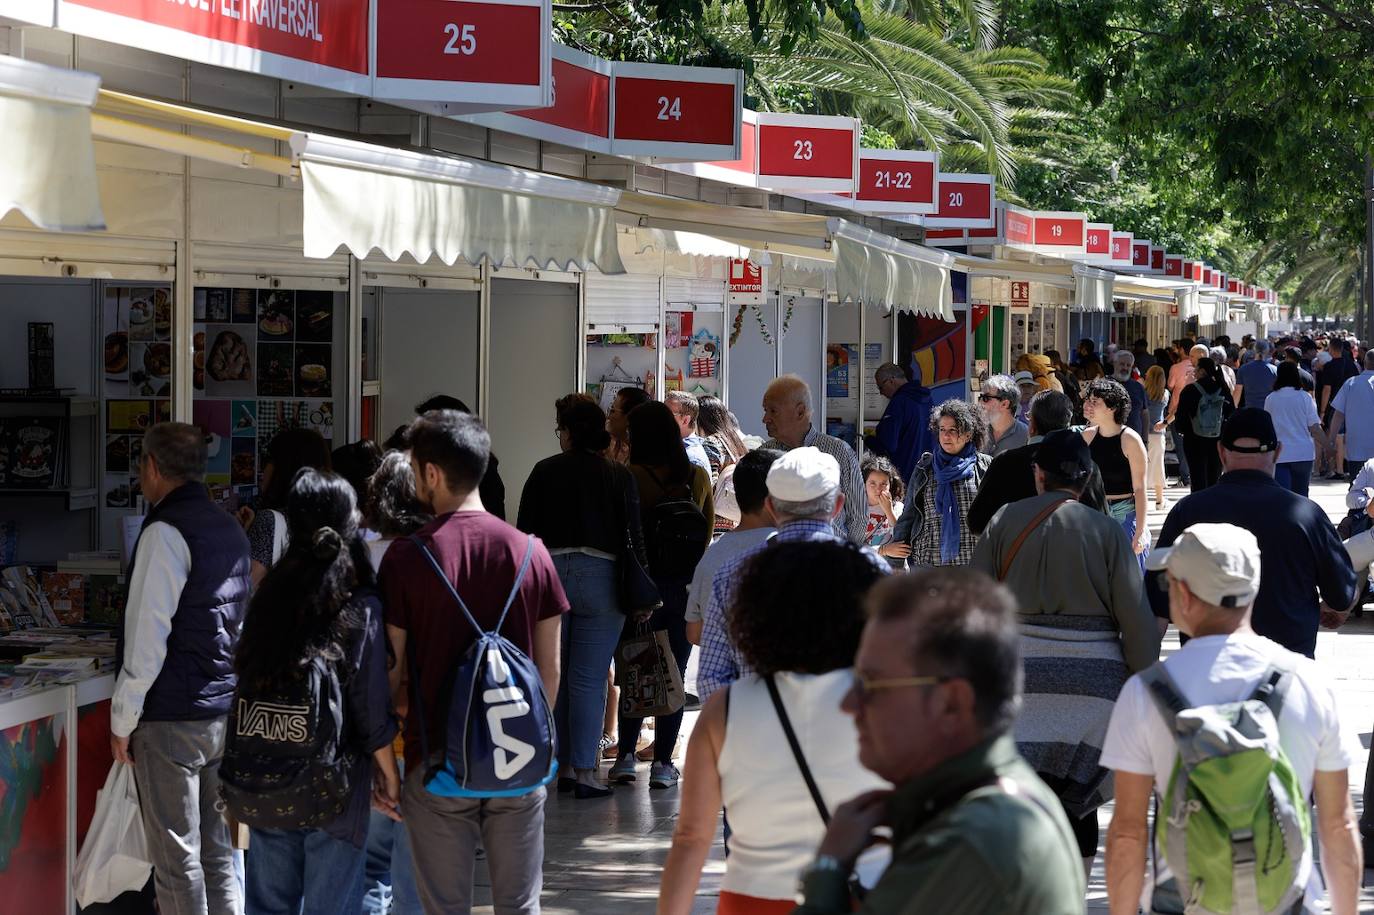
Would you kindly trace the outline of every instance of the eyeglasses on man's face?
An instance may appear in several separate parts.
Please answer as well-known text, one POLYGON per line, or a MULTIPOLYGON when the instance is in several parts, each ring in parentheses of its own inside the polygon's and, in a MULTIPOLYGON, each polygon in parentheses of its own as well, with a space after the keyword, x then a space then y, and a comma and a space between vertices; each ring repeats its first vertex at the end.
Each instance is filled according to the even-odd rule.
POLYGON ((946 676, 915 676, 891 678, 869 678, 855 671, 851 685, 851 689, 859 705, 864 705, 871 701, 875 694, 892 690, 916 687, 927 687, 944 683, 953 678, 946 676))

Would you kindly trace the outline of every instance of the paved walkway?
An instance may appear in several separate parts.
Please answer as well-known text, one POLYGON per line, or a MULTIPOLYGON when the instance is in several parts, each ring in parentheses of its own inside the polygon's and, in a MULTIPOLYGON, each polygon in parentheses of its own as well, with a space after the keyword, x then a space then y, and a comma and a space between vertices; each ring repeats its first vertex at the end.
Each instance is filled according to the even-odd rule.
MULTIPOLYGON (((643 780, 631 788, 618 788, 610 799, 577 802, 568 795, 551 795, 547 809, 544 911, 547 915, 572 915, 653 912, 661 869, 670 845, 678 801, 678 790, 650 791, 643 780)), ((1364 751, 1350 771, 1358 808, 1374 712, 1374 613, 1359 621, 1353 620, 1339 631, 1320 634, 1317 657, 1337 684, 1342 716, 1359 735, 1364 751)), ((719 837, 704 872, 694 913, 713 913, 724 862, 719 837)), ((1314 485, 1312 496, 1336 519, 1343 515, 1344 484, 1323 483, 1314 485)), ((1089 913, 1107 912, 1101 853, 1089 885, 1089 913)), ((1366 890, 1361 912, 1374 912, 1374 893, 1366 890)), ((1165 643, 1166 653, 1178 649, 1177 635, 1172 630, 1165 643)), ((683 747, 696 715, 689 713, 683 729, 683 747)), ((1150 523, 1156 535, 1164 515, 1151 513, 1150 523)), ((1183 489, 1169 491, 1170 506, 1187 493, 1183 489)), ((1110 818, 1110 806, 1102 811, 1103 832, 1110 818)), ((1366 884, 1374 883, 1374 872, 1367 872, 1366 884)), ((489 906, 476 912, 492 912, 489 906)))

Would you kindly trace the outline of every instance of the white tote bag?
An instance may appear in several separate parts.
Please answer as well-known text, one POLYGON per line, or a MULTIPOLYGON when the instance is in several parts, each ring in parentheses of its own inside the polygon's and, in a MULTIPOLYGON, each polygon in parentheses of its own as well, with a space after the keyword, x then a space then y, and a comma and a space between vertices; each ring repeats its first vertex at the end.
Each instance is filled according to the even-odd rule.
POLYGON ((1374 560, 1374 528, 1362 532, 1344 541, 1345 546, 1349 554, 1354 568, 1358 576, 1362 578, 1369 573, 1370 567, 1374 560))
POLYGON ((88 833, 77 857, 74 873, 74 889, 77 902, 82 908, 97 903, 108 903, 124 892, 141 890, 146 884, 152 872, 132 766, 115 761, 103 788, 98 792, 95 810, 88 833))

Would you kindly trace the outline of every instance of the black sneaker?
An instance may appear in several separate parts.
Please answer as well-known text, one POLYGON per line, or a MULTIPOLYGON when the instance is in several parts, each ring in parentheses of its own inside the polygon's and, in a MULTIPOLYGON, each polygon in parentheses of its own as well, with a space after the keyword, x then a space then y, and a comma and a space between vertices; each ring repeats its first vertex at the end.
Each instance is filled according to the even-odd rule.
POLYGON ((685 701, 684 710, 689 711, 693 711, 700 710, 701 706, 701 699, 695 694, 690 692, 685 694, 685 701))

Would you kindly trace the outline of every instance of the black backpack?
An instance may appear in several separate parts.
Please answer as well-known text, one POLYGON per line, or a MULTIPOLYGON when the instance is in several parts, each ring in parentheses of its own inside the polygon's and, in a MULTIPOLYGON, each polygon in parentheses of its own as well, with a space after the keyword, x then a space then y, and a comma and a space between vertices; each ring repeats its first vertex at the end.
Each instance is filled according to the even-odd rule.
POLYGON ((667 488, 652 470, 647 471, 665 497, 650 509, 647 524, 644 531, 650 572, 653 576, 663 579, 690 579, 698 563, 711 541, 712 531, 704 513, 692 498, 689 483, 667 488))
POLYGON ((255 828, 291 830, 322 826, 343 813, 353 788, 350 776, 359 756, 346 746, 343 691, 338 672, 339 663, 316 657, 296 679, 261 690, 239 685, 230 711, 224 752, 219 772, 221 795, 229 812, 239 821, 255 828))

